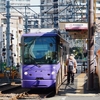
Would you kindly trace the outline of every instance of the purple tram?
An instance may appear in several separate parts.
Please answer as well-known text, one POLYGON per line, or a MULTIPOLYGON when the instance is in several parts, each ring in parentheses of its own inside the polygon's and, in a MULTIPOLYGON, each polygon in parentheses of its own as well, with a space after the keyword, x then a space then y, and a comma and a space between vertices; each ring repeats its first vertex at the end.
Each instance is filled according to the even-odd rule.
POLYGON ((21 55, 22 59, 21 70, 21 84, 23 88, 55 88, 55 89, 59 87, 58 85, 60 85, 63 80, 64 77, 66 73, 66 66, 65 68, 66 57, 68 56, 69 52, 69 43, 62 38, 61 35, 58 34, 58 32, 46 32, 44 33, 33 33, 23 34, 21 38, 21 55))

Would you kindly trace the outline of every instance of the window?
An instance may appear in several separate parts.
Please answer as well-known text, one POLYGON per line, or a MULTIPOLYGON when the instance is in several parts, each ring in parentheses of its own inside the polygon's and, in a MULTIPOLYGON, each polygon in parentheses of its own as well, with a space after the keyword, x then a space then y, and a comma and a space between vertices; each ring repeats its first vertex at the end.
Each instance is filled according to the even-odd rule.
POLYGON ((100 1, 99 1, 96 3, 100 4, 100 1))
POLYGON ((42 5, 41 10, 44 10, 44 7, 42 5))
POLYGON ((98 20, 100 20, 100 17, 98 17, 98 20))
POLYGON ((5 19, 1 19, 1 23, 6 24, 7 24, 7 20, 5 19))
POLYGON ((53 0, 53 2, 57 2, 59 0, 53 0))
POLYGON ((57 55, 56 50, 57 52, 56 48, 57 50, 56 45, 56 37, 46 37, 42 36, 44 37, 26 37, 25 36, 24 41, 26 45, 24 48, 24 57, 23 55, 24 59, 24 63, 27 64, 50 64, 57 63, 57 57, 58 59, 57 55))
POLYGON ((47 3, 53 2, 51 0, 47 0, 47 3))

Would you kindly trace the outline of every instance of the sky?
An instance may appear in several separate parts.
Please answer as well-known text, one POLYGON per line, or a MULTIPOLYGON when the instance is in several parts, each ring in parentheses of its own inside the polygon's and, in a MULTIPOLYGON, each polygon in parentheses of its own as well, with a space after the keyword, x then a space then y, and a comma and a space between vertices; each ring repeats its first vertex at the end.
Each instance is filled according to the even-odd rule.
MULTIPOLYGON (((31 5, 40 5, 40 0, 31 0, 31 5)), ((38 13, 40 12, 40 8, 38 7, 32 7, 35 12, 38 13)))

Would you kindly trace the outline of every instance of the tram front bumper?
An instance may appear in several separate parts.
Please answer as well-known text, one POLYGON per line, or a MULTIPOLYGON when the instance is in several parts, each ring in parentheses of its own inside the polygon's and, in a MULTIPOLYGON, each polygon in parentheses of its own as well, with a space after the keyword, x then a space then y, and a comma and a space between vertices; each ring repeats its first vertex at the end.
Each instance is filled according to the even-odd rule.
POLYGON ((44 88, 55 87, 56 80, 22 80, 21 83, 23 88, 44 88))

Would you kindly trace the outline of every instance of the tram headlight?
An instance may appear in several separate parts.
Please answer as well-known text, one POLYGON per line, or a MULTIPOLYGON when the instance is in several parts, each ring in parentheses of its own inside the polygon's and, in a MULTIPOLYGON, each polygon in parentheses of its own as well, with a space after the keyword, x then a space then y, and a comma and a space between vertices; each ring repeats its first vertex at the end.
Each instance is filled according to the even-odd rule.
POLYGON ((57 67, 53 66, 53 70, 54 69, 57 67))
POLYGON ((55 73, 55 71, 51 71, 53 72, 50 74, 54 75, 55 73))
POLYGON ((28 72, 24 72, 24 75, 28 75, 28 72))

